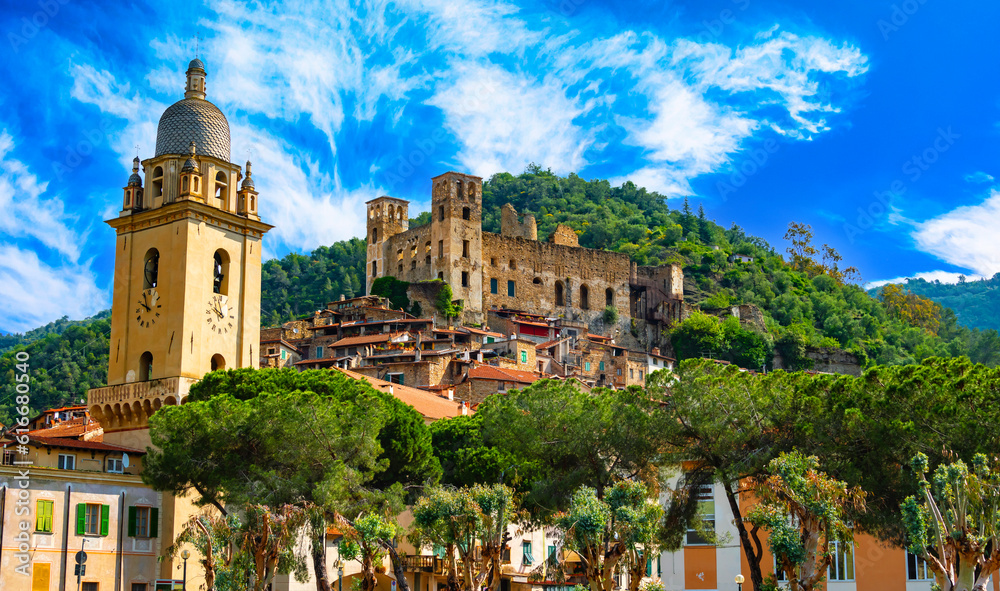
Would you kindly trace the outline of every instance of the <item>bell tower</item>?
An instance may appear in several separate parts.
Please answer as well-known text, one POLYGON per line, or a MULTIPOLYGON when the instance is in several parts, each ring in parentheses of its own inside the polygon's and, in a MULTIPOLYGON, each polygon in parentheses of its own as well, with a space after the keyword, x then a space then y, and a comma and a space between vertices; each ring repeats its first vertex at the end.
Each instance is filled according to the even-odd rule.
POLYGON ((88 391, 88 407, 105 429, 105 442, 142 449, 149 444, 147 419, 161 406, 182 403, 191 385, 207 373, 216 369, 258 367, 262 237, 272 226, 259 221, 258 203, 248 161, 245 179, 239 165, 230 162, 230 134, 227 119, 217 107, 205 99, 205 71, 203 62, 193 59, 188 68, 185 98, 167 108, 158 124, 155 155, 140 163, 146 178, 144 189, 137 157, 124 194, 123 207, 118 216, 106 222, 116 231, 115 258, 108 386, 88 391))

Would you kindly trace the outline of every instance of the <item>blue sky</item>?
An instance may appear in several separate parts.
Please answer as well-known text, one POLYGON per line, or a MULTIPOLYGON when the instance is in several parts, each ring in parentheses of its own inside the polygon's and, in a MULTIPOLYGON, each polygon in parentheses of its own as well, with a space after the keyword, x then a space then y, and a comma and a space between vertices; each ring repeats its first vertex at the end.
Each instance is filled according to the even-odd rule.
POLYGON ((451 168, 486 177, 498 171, 520 172, 532 161, 562 174, 635 182, 665 194, 675 208, 686 195, 726 227, 733 222, 781 247, 788 221, 812 224, 818 242, 831 244, 871 282, 921 274, 948 280, 1000 273, 1000 193, 995 191, 1000 153, 1000 58, 995 50, 1000 7, 994 3, 932 0, 819 2, 767 0, 634 1, 570 0, 503 1, 465 0, 252 3, 218 2, 122 3, 62 0, 1 2, 0 9, 0 210, 0 329, 22 331, 59 317, 82 318, 109 306, 114 234, 102 221, 116 215, 137 145, 140 158, 152 156, 157 121, 165 108, 182 97, 185 65, 194 56, 196 32, 208 74, 208 95, 230 118, 233 160, 253 160, 263 219, 277 226, 265 239, 267 256, 305 251, 363 233, 363 202, 383 193, 412 200, 414 216, 429 199, 429 178, 451 168))

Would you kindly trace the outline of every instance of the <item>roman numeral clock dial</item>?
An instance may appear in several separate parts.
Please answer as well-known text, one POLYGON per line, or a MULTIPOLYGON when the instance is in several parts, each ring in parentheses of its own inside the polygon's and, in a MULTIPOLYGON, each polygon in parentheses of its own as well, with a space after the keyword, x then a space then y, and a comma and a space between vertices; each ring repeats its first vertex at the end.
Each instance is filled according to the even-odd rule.
POLYGON ((235 329, 235 316, 228 304, 228 297, 220 294, 216 294, 209 300, 206 312, 206 322, 210 330, 217 334, 228 334, 235 329))
POLYGON ((136 320, 139 327, 147 328, 155 324, 161 315, 162 303, 162 299, 154 287, 143 291, 138 300, 135 310, 136 320))

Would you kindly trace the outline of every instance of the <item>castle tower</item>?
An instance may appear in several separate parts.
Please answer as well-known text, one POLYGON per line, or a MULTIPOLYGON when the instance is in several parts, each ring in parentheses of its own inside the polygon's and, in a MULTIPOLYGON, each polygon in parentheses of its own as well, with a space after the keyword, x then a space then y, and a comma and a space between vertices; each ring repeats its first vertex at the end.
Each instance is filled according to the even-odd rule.
POLYGON ((367 237, 366 294, 370 294, 372 284, 376 278, 388 275, 395 275, 392 271, 388 270, 391 253, 384 252, 386 240, 395 235, 407 230, 409 225, 408 210, 408 202, 404 200, 386 196, 381 196, 366 203, 367 213, 367 237))
POLYGON ((107 222, 116 232, 116 238, 108 386, 88 392, 88 409, 105 429, 105 442, 142 449, 149 444, 147 420, 160 406, 182 403, 191 384, 214 369, 257 367, 259 360, 261 238, 272 226, 259 221, 256 194, 247 164, 247 176, 239 193, 229 190, 238 186, 242 174, 239 166, 230 162, 230 134, 227 119, 217 107, 205 99, 205 64, 196 59, 188 65, 185 98, 167 108, 158 124, 155 155, 141 163, 146 176, 145 190, 138 173, 139 163, 136 158, 119 216, 107 222))
POLYGON ((433 270, 436 276, 450 284, 455 298, 465 301, 465 321, 481 323, 482 303, 482 178, 450 171, 432 178, 431 239, 434 257, 433 270))

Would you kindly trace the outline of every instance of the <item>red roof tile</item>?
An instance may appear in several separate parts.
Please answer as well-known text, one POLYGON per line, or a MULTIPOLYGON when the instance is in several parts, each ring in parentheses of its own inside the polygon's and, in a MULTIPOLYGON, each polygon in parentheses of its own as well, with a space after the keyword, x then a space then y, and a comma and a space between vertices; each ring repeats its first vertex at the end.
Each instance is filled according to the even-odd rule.
POLYGON ((503 368, 486 365, 480 365, 469 370, 468 375, 468 379, 486 379, 500 381, 511 381, 521 383, 529 384, 541 379, 539 375, 533 372, 503 368))
POLYGON ((98 442, 65 438, 55 438, 30 436, 30 442, 53 447, 61 447, 79 449, 88 449, 98 451, 118 451, 135 454, 145 454, 145 451, 98 442))
POLYGON ((387 392, 392 388, 391 394, 396 398, 413 407, 427 419, 433 420, 457 416, 461 414, 458 402, 450 401, 430 392, 423 390, 390 382, 351 371, 338 368, 332 368, 333 371, 338 371, 354 379, 364 380, 380 391, 387 392))

